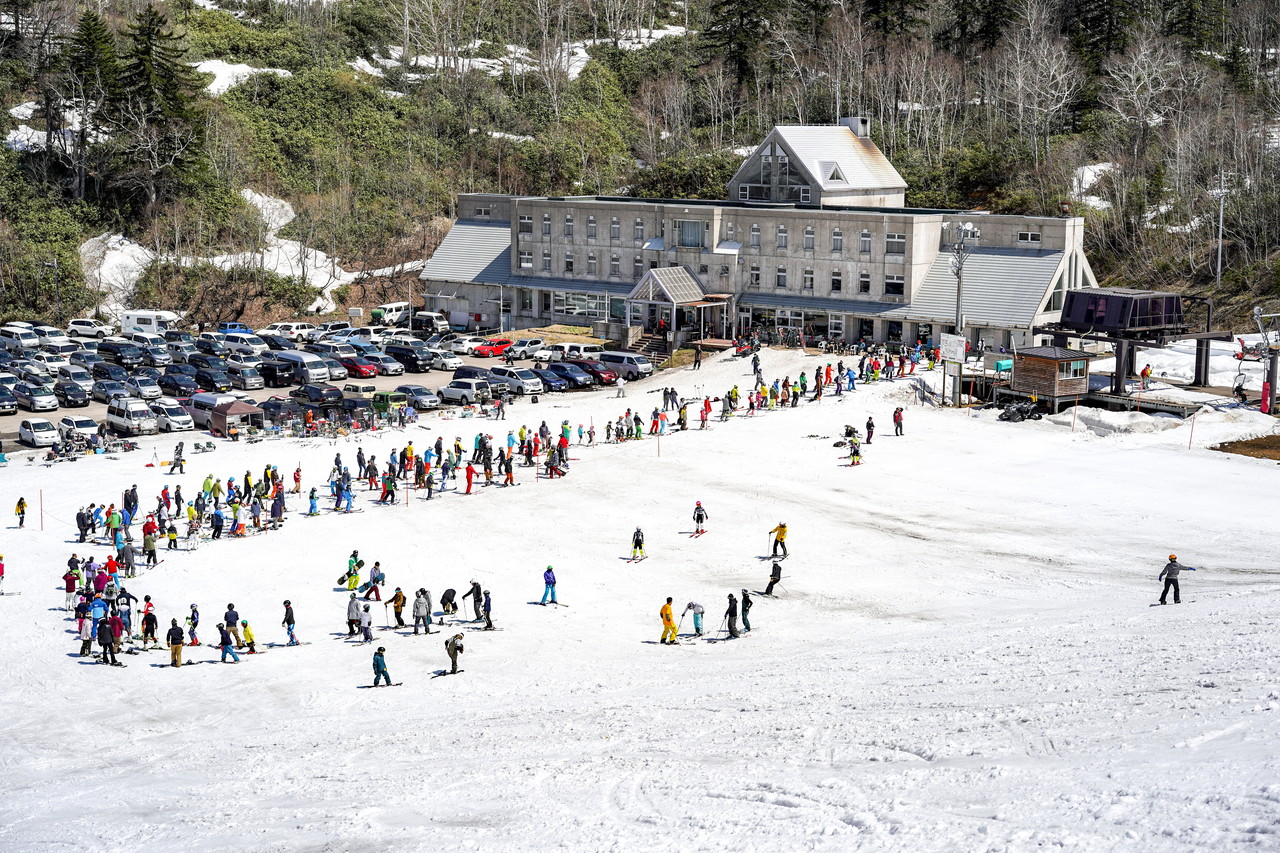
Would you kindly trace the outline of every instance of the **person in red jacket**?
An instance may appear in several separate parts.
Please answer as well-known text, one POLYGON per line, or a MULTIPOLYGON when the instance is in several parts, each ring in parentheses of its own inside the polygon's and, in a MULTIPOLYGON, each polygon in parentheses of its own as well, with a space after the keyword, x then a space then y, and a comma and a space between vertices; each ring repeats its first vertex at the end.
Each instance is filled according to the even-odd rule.
POLYGON ((472 488, 473 480, 476 470, 474 466, 471 462, 468 462, 465 469, 466 483, 466 490, 465 494, 469 495, 472 494, 472 488))
POLYGON ((901 407, 897 407, 893 413, 893 420, 895 432, 895 436, 900 436, 904 435, 903 428, 904 409, 901 407))

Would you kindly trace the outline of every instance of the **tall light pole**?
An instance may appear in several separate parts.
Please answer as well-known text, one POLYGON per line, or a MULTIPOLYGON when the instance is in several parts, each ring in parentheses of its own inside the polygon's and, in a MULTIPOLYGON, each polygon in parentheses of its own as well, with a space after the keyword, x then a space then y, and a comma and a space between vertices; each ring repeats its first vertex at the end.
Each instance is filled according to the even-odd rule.
MULTIPOLYGON (((972 222, 954 222, 944 226, 951 244, 952 255, 951 269, 956 278, 956 302, 955 333, 964 338, 963 287, 963 268, 968 257, 980 238, 980 231, 974 227, 972 222)), ((953 403, 957 408, 960 404, 961 384, 961 376, 956 376, 953 389, 953 403)))

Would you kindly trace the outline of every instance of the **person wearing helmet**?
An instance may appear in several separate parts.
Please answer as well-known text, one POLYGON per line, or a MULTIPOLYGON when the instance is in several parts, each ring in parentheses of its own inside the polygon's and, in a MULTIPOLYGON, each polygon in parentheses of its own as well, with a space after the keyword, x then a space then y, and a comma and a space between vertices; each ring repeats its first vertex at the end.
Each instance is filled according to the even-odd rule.
POLYGON ((548 565, 544 573, 544 593, 540 602, 541 605, 545 606, 549 597, 552 604, 557 603, 556 594, 556 578, 552 566, 548 565))
POLYGON ((369 604, 364 604, 359 616, 359 624, 362 631, 362 642, 367 643, 371 643, 373 639, 372 630, 372 617, 369 604))
POLYGON ((693 519, 695 523, 695 536, 702 535, 705 531, 703 525, 709 516, 703 507, 700 501, 697 501, 693 515, 693 519))
POLYGON ((740 635, 737 628, 737 619, 738 609, 736 597, 732 593, 728 595, 728 608, 725 614, 727 622, 728 636, 732 638, 738 638, 740 635))
POLYGON ((227 629, 235 639, 235 648, 240 649, 245 647, 239 630, 240 622, 239 614, 235 609, 233 603, 228 603, 224 618, 227 629))
POLYGON ((489 590, 484 590, 483 593, 484 598, 482 608, 483 617, 485 622, 485 626, 484 630, 495 630, 491 618, 491 599, 489 590))
POLYGON ((785 522, 780 522, 776 527, 769 532, 774 535, 773 547, 771 556, 777 557, 779 548, 781 548, 783 558, 788 556, 787 545, 786 547, 787 526, 785 522))
POLYGON ((199 622, 199 614, 197 604, 190 604, 190 612, 186 620, 187 629, 190 640, 189 645, 194 647, 199 645, 197 630, 199 622))
POLYGON ((248 649, 248 654, 256 654, 255 639, 252 629, 247 620, 241 620, 239 624, 243 631, 244 642, 248 649))
POLYGON ((683 618, 684 614, 692 611, 695 637, 701 637, 703 634, 703 618, 705 610, 701 605, 691 600, 687 605, 685 610, 681 618, 683 618))
POLYGON ((356 593, 352 592, 349 598, 346 615, 348 624, 348 636, 352 636, 356 634, 356 630, 360 622, 360 604, 357 598, 356 593))
POLYGON ((391 686, 391 682, 385 660, 385 647, 379 646, 373 657, 372 665, 375 678, 372 686, 376 688, 385 678, 385 686, 391 686))
POLYGON ((285 609, 284 613, 284 617, 281 624, 286 628, 288 636, 288 646, 295 646, 299 644, 294 633, 295 624, 295 618, 293 609, 290 600, 286 600, 282 603, 285 609))
POLYGON ((1158 581, 1163 579, 1164 585, 1159 604, 1166 605, 1168 593, 1172 589, 1174 596, 1174 604, 1180 604, 1180 593, 1178 577, 1182 570, 1195 571, 1195 568, 1184 566, 1178 563, 1176 555, 1170 553, 1168 562, 1158 577, 1158 581))
POLYGON ((236 653, 233 648, 231 635, 223 623, 217 623, 217 628, 220 636, 219 645, 221 652, 221 661, 226 664, 228 654, 233 658, 232 663, 236 663, 240 662, 240 657, 236 653))
POLYGON ((396 627, 401 628, 405 627, 405 623, 403 619, 402 613, 407 601, 407 598, 400 587, 396 587, 394 595, 388 600, 396 617, 396 627))
POLYGON ((641 559, 646 556, 644 546, 644 536, 643 532, 639 526, 637 526, 632 538, 632 553, 631 560, 641 559))
POLYGON ((168 630, 166 637, 171 653, 171 666, 180 668, 183 664, 182 659, 182 653, 184 645, 184 634, 175 617, 171 621, 171 626, 168 630))
POLYGON ((474 621, 478 622, 483 620, 482 612, 483 596, 483 591, 478 581, 473 579, 469 590, 461 597, 464 599, 471 598, 475 618, 474 621))

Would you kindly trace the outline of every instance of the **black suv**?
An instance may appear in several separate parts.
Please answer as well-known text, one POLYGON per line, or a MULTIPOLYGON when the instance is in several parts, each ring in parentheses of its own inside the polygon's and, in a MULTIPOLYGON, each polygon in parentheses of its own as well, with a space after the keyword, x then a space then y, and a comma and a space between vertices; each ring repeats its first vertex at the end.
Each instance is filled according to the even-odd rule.
POLYGON ((110 380, 118 382, 125 382, 129 377, 128 372, 118 365, 106 361, 95 363, 90 369, 90 373, 95 380, 110 380))
POLYGON ((398 344, 389 344, 384 349, 385 355, 390 356, 403 365, 408 372, 426 372, 430 370, 432 360, 424 348, 415 347, 398 344))
POLYGON ((98 347, 98 354, 107 360, 127 368, 141 365, 143 361, 142 351, 133 343, 107 340, 101 342, 98 347))
POLYGON ((309 403, 324 406, 340 406, 344 398, 340 390, 334 385, 313 383, 304 385, 290 392, 290 397, 300 402, 309 403))
POLYGON ((288 363, 276 361, 262 361, 256 368, 263 379, 266 387, 273 388, 281 388, 293 385, 293 365, 288 363))
POLYGON ((195 383, 204 391, 217 392, 226 392, 231 390, 232 386, 227 374, 214 369, 200 368, 194 378, 195 383))
POLYGON ((198 369, 206 369, 224 372, 228 369, 228 365, 225 359, 211 354, 198 353, 188 356, 187 364, 198 369))

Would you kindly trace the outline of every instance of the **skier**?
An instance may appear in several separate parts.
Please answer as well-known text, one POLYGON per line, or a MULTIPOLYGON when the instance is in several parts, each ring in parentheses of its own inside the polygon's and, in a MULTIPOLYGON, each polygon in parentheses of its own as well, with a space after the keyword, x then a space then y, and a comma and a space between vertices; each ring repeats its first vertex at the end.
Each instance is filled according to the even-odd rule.
POLYGON ((904 410, 901 406, 894 410, 893 416, 893 420, 895 432, 895 436, 904 436, 903 427, 904 410))
POLYGON ((782 575, 781 564, 775 561, 772 565, 769 582, 764 593, 766 595, 773 595, 774 586, 780 582, 782 575))
POLYGON ((693 515, 693 519, 695 523, 695 534, 700 535, 705 532, 703 525, 709 516, 703 507, 700 501, 697 501, 693 515))
POLYGON ((157 618, 152 610, 145 610, 141 623, 141 633, 143 641, 143 649, 145 650, 149 643, 154 643, 158 649, 159 645, 156 635, 158 624, 157 618))
POLYGON ((464 652, 463 639, 463 634, 459 633, 445 641, 445 647, 452 664, 451 674, 456 674, 458 671, 458 656, 464 652))
POLYGON ((199 645, 197 631, 199 620, 199 614, 197 604, 190 604, 190 613, 186 620, 187 629, 190 639, 189 645, 194 647, 199 645))
POLYGON ((384 656, 385 652, 385 647, 378 647, 373 657, 372 665, 375 678, 374 680, 373 687, 378 687, 381 680, 385 679, 386 686, 391 686, 391 683, 384 656))
POLYGON ((296 638, 294 631, 296 622, 290 599, 283 602, 285 610, 283 619, 281 625, 286 628, 288 636, 288 646, 294 646, 299 644, 296 638))
POLYGON ((632 537, 632 560, 640 559, 646 557, 644 546, 644 534, 638 525, 632 537))
POLYGON ((239 624, 243 630, 244 641, 248 648, 248 654, 256 654, 255 639, 252 629, 247 620, 241 620, 239 624))
POLYGON ((105 616, 97 622, 96 636, 101 649, 101 663, 116 666, 121 666, 115 656, 114 648, 117 641, 117 637, 111 623, 110 618, 105 616))
POLYGON ((419 634, 419 625, 424 629, 425 633, 430 634, 431 615, 431 602, 429 594, 425 589, 420 589, 415 595, 415 599, 413 607, 414 625, 414 635, 419 634))
POLYGON ((749 611, 753 603, 746 589, 742 589, 741 612, 744 632, 750 632, 751 628, 749 622, 749 611))
POLYGON ((692 611, 695 637, 701 637, 703 634, 703 618, 705 610, 700 604, 690 601, 687 605, 682 617, 686 613, 692 611))
POLYGON ((235 645, 236 649, 242 649, 244 645, 239 629, 240 620, 238 612, 235 609, 233 603, 228 603, 226 612, 224 618, 226 624, 226 628, 235 639, 235 645))
POLYGON ((781 548, 783 559, 788 556, 787 545, 786 547, 787 525, 781 521, 777 527, 768 532, 775 535, 773 543, 772 556, 777 556, 779 547, 781 548))
POLYGON ((397 587, 393 596, 389 601, 392 607, 396 619, 397 627, 406 627, 402 615, 403 610, 407 600, 400 587, 397 587))
POLYGON ((184 643, 184 635, 181 627, 179 627, 177 619, 175 618, 171 620, 171 626, 166 635, 166 639, 169 645, 171 653, 171 666, 176 667, 182 667, 182 654, 184 643))
POLYGON ((491 599, 489 590, 484 590, 483 594, 484 596, 482 610, 485 626, 484 630, 493 630, 494 628, 491 617, 491 599))
POLYGON ((556 578, 552 566, 548 565, 544 574, 544 594, 540 602, 544 607, 547 602, 549 596, 552 603, 557 603, 556 594, 556 578))
POLYGON ((660 644, 677 644, 677 626, 672 613, 672 598, 669 596, 660 611, 660 615, 663 625, 663 632, 660 640, 660 644))
POLYGON ((482 612, 483 592, 479 583, 473 579, 469 591, 462 596, 462 599, 471 598, 475 617, 474 621, 478 622, 483 620, 482 612))
POLYGON ((730 638, 737 638, 740 636, 737 628, 737 598, 732 594, 728 594, 728 608, 725 613, 728 624, 728 633, 730 638))
POLYGON ((233 659, 230 663, 237 663, 241 661, 233 648, 231 635, 223 623, 217 623, 217 627, 220 637, 221 661, 228 664, 227 657, 229 654, 233 659))
POLYGON ((1196 571, 1195 568, 1184 566, 1178 563, 1176 555, 1170 554, 1168 562, 1158 577, 1158 581, 1163 579, 1164 585, 1159 603, 1166 606, 1168 593, 1172 588, 1174 595, 1174 604, 1180 604, 1180 593, 1178 577, 1181 570, 1196 571))
POLYGON ((353 591, 350 595, 346 612, 346 616, 348 627, 348 637, 352 636, 356 634, 356 630, 360 622, 360 604, 355 593, 353 591))

